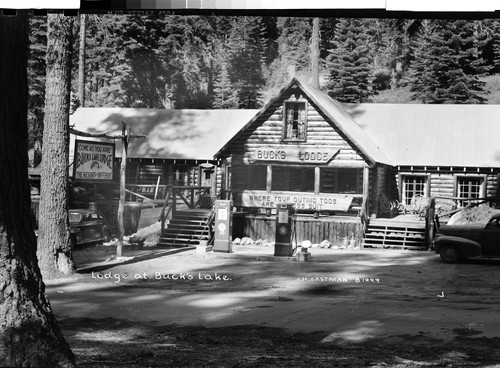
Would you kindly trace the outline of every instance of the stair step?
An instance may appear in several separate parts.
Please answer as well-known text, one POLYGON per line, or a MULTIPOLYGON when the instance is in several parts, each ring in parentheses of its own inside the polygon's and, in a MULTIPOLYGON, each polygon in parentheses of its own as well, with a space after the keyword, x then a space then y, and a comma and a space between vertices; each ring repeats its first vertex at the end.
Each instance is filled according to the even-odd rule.
POLYGON ((210 215, 210 213, 206 212, 177 212, 173 215, 176 217, 203 217, 208 218, 210 215))
POLYGON ((187 241, 200 240, 200 238, 206 240, 208 239, 208 234, 190 236, 185 234, 164 234, 160 237, 163 239, 176 240, 183 241, 187 241))
POLYGON ((157 246, 170 247, 194 247, 200 244, 199 240, 190 240, 190 241, 178 239, 170 239, 160 238, 159 242, 158 242, 157 246))
POLYGON ((168 227, 163 231, 164 235, 165 233, 180 234, 178 233, 187 234, 202 234, 207 233, 208 235, 208 229, 194 228, 184 229, 176 228, 172 228, 168 227))
POLYGON ((363 242, 363 247, 372 248, 410 249, 425 249, 425 227, 420 223, 393 221, 384 219, 378 220, 373 219, 365 231, 363 242))
POLYGON ((205 225, 207 224, 201 224, 187 223, 189 224, 181 223, 172 223, 168 225, 168 228, 183 230, 181 229, 191 230, 196 229, 200 229, 209 228, 205 225))
POLYGON ((172 218, 170 221, 170 223, 177 224, 182 224, 186 223, 187 224, 205 224, 206 222, 206 220, 195 219, 191 219, 185 218, 187 219, 176 218, 172 218))
POLYGON ((172 247, 176 248, 183 247, 191 247, 199 245, 200 240, 208 240, 210 235, 208 227, 206 225, 208 219, 210 215, 210 211, 177 211, 169 221, 162 233, 157 246, 162 247, 172 247))

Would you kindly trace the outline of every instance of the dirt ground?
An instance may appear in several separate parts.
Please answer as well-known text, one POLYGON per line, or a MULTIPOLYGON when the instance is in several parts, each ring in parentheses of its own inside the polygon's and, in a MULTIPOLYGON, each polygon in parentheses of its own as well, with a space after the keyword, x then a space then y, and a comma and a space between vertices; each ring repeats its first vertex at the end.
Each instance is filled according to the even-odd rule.
POLYGON ((182 252, 126 249, 123 263, 103 262, 115 252, 110 247, 97 246, 75 251, 75 261, 80 270, 75 278, 47 282, 47 290, 53 309, 81 367, 500 367, 500 313, 499 261, 477 260, 455 265, 445 264, 433 252, 384 250, 311 249, 312 262, 296 262, 283 257, 272 257, 272 247, 246 246, 235 247, 233 254, 219 253, 197 254, 193 249, 182 252))

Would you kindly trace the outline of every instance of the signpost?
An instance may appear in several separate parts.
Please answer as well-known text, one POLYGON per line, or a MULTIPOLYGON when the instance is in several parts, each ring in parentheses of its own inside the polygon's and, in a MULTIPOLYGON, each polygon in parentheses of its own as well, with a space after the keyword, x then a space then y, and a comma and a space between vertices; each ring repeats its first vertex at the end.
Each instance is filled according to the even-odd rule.
MULTIPOLYGON (((77 156, 77 150, 75 150, 75 177, 77 179, 76 173, 80 172, 82 177, 86 176, 88 180, 112 180, 112 175, 113 161, 109 161, 109 150, 104 147, 113 146, 113 153, 112 157, 114 158, 114 143, 106 143, 90 141, 77 141, 76 148, 80 148, 81 157, 77 156), (108 167, 109 162, 111 166, 111 179, 107 178, 109 176, 108 167), (82 168, 77 172, 77 166, 82 168), (77 143, 82 143, 81 147, 77 143)), ((82 132, 70 127, 70 133, 80 136, 96 138, 117 139, 122 139, 122 152, 120 172, 120 197, 118 209, 119 236, 116 253, 116 257, 121 257, 122 253, 124 233, 124 219, 123 219, 125 199, 125 179, 128 145, 131 138, 145 138, 145 135, 132 135, 130 127, 124 122, 122 122, 122 135, 110 135, 106 133, 98 133, 98 134, 82 132)))

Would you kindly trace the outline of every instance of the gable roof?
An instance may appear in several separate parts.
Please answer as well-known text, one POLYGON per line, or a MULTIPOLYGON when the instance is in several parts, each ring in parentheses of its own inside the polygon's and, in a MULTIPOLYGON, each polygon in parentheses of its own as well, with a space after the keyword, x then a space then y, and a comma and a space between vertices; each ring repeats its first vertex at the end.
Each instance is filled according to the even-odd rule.
MULTIPOLYGON (((434 166, 500 168, 500 105, 427 105, 417 104, 341 104, 322 92, 294 78, 281 90, 280 94, 259 110, 184 110, 117 108, 78 108, 70 118, 70 123, 78 130, 95 133, 121 134, 121 121, 127 122, 131 126, 133 134, 147 134, 147 139, 134 139, 130 141, 128 155, 133 158, 210 160, 219 155, 263 114, 295 82, 310 99, 369 160, 399 166, 434 166)), ((121 157, 121 140, 116 140, 116 156, 121 157)), ((73 153, 75 136, 71 135, 70 157, 73 153)), ((83 140, 103 140, 94 138, 78 137, 83 140)))
POLYGON ((342 105, 320 90, 302 82, 298 78, 294 77, 281 89, 277 96, 272 99, 219 150, 216 155, 218 158, 230 146, 248 129, 256 122, 259 117, 270 112, 268 111, 275 102, 279 100, 286 91, 295 85, 301 89, 304 93, 331 122, 340 133, 352 142, 359 151, 372 163, 376 162, 393 165, 392 161, 382 152, 377 144, 366 134, 342 105))
POLYGON ((345 109, 353 117, 364 132, 373 139, 395 165, 404 166, 434 166, 500 168, 500 105, 457 105, 405 104, 364 104, 344 104, 345 109))
MULTIPOLYGON (((146 135, 146 138, 132 139, 129 144, 127 155, 132 158, 213 160, 215 154, 224 142, 230 139, 241 128, 242 122, 246 122, 254 116, 259 110, 182 110, 132 108, 78 108, 70 118, 70 123, 75 129, 90 133, 108 133, 112 135, 120 135, 122 128, 122 122, 128 123, 134 135, 146 135)), ((117 139, 115 149, 116 157, 121 157, 121 140, 117 139)), ((70 156, 73 156, 74 144, 74 135, 70 144, 70 156)), ((76 139, 87 140, 104 141, 104 139, 81 137, 76 139)))

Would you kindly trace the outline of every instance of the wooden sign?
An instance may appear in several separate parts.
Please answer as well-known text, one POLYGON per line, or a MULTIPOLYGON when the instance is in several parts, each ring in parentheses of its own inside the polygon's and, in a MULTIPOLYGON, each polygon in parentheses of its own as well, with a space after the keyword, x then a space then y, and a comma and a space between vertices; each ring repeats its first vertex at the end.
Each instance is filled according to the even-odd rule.
POLYGON ((279 204, 291 204, 298 210, 333 211, 340 211, 347 212, 353 200, 352 196, 341 194, 323 194, 305 193, 283 192, 275 192, 269 193, 262 191, 245 191, 241 193, 241 203, 237 206, 247 207, 270 208, 275 208, 279 204))
POLYGON ((316 164, 321 163, 328 164, 340 150, 334 150, 327 148, 316 147, 295 145, 291 146, 282 146, 265 146, 257 148, 251 152, 250 162, 268 161, 289 162, 312 163, 316 164))
POLYGON ((114 144, 115 143, 108 143, 91 141, 75 140, 74 173, 74 178, 77 180, 100 181, 109 181, 113 179, 114 144))

